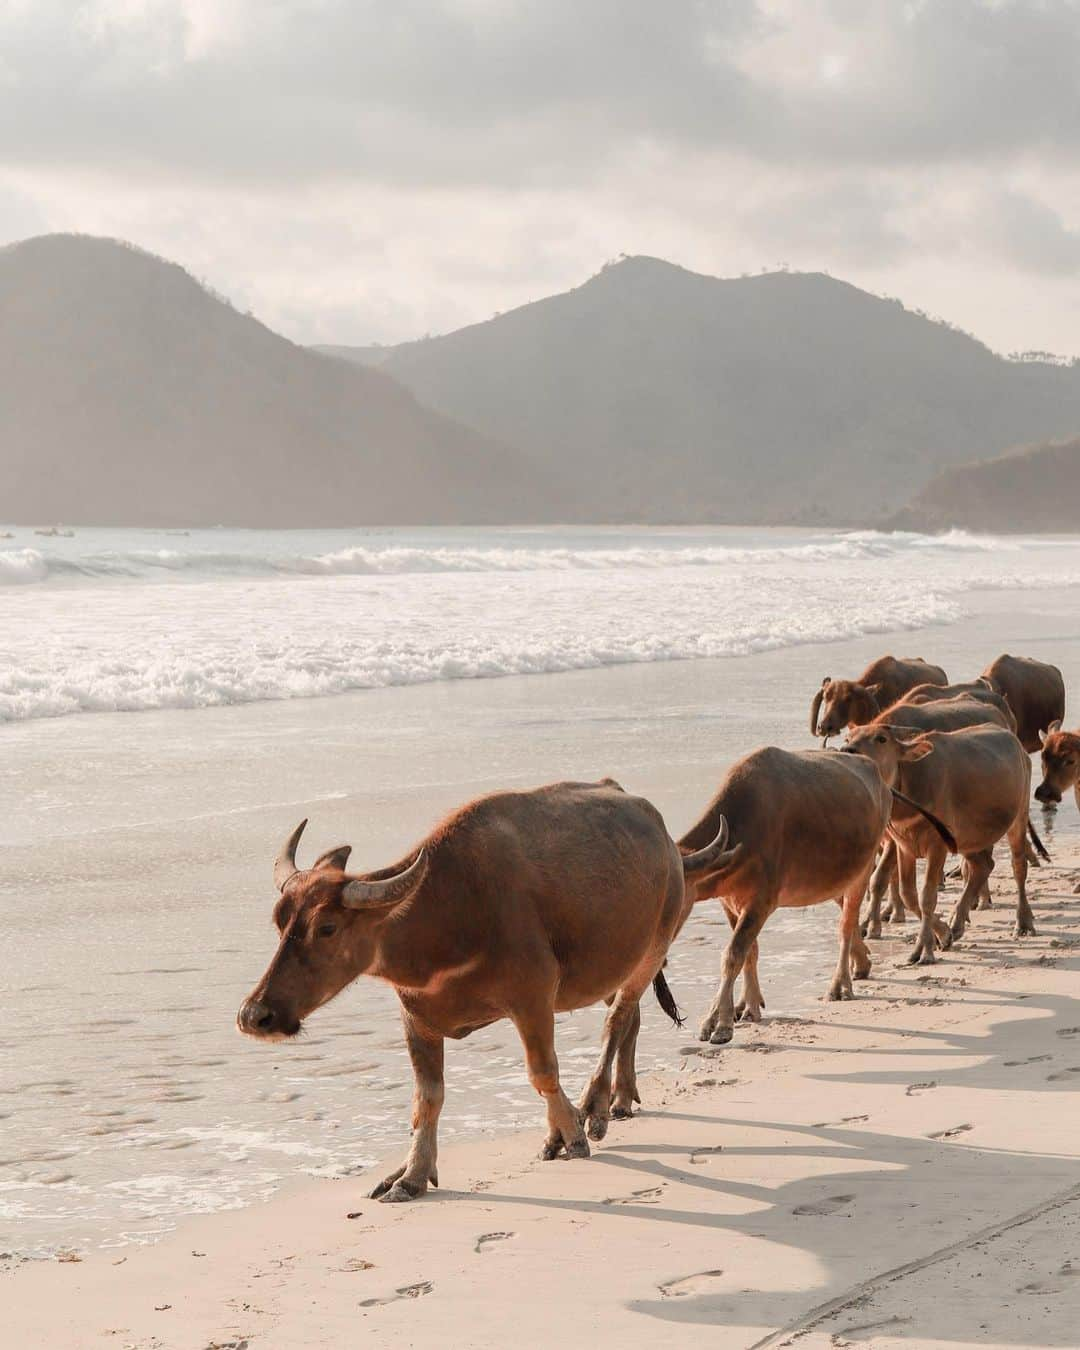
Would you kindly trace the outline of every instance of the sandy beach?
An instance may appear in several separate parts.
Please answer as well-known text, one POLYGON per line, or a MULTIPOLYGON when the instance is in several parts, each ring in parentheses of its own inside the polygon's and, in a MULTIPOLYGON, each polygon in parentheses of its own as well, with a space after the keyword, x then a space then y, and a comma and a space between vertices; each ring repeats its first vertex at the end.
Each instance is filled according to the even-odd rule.
MULTIPOLYGON (((1070 692, 1080 686, 1073 588, 1043 586, 1036 570, 1023 590, 971 588, 950 623, 718 659, 648 662, 492 680, 467 679, 223 707, 164 707, 8 723, 0 769, 0 896, 14 956, 0 973, 9 1022, 0 1088, 0 1263, 7 1341, 18 1347, 301 1348, 348 1344, 577 1345, 603 1335, 633 1346, 706 1332, 711 1344, 749 1346, 805 1332, 804 1343, 1074 1345, 1074 1215, 1078 981, 1080 839, 1074 802, 1036 818, 1055 861, 1032 875, 1038 939, 1012 940, 1008 865, 993 875, 997 907, 929 972, 904 967, 910 924, 875 943, 876 971, 851 1005, 821 1003, 835 955, 832 906, 774 915, 761 940, 767 1018, 720 1051, 698 1045, 695 1027, 715 987, 727 926, 716 906, 700 905, 670 953, 669 982, 689 1021, 677 1032, 648 997, 640 1046, 644 1107, 636 1121, 615 1124, 587 1163, 538 1163, 543 1108, 528 1085, 514 1029, 502 1022, 449 1049, 438 1192, 410 1206, 388 1208, 363 1197, 406 1150, 411 1079, 391 990, 363 979, 314 1017, 295 1045, 252 1045, 235 1035, 234 1012, 273 952, 271 861, 281 839, 303 815, 312 817, 310 849, 351 841, 358 869, 396 857, 457 802, 492 788, 612 774, 659 805, 673 834, 687 829, 729 765, 754 745, 806 746, 808 697, 824 674, 854 672, 887 648, 938 660, 959 679, 1009 647, 1060 664, 1070 692)), ((564 1081, 576 1096, 595 1058, 600 1012, 560 1017, 557 1040, 564 1081)))
POLYGON ((701 1047, 686 1028, 677 1071, 643 1080, 644 1107, 634 1121, 617 1123, 588 1161, 539 1163, 540 1111, 534 1128, 443 1146, 443 1188, 417 1204, 390 1207, 366 1200, 357 1179, 309 1181, 259 1207, 189 1221, 157 1246, 5 1264, 5 1333, 10 1345, 280 1350, 353 1344, 428 1346, 578 1345, 601 1338, 628 1347, 706 1340, 722 1346, 993 1346, 1074 1346, 1080 1309, 1080 1154, 1075 1128, 1080 1082, 1080 850, 1070 844, 1034 876, 1033 900, 1040 936, 1014 942, 1007 896, 978 918, 967 939, 932 969, 906 967, 903 927, 874 945, 876 968, 856 1001, 742 1028, 729 1048, 701 1047))

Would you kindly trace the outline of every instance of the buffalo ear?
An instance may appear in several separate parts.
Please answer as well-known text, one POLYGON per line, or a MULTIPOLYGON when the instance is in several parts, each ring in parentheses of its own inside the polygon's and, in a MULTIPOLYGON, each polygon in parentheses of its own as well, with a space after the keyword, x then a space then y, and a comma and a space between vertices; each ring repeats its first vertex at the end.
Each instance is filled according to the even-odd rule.
POLYGON ((352 850, 350 845, 343 845, 325 852, 313 863, 312 870, 332 869, 344 870, 352 850))
POLYGON ((876 699, 879 699, 882 689, 882 683, 875 683, 864 686, 865 690, 876 699))
MULTIPOLYGON (((1062 724, 1062 719, 1055 719, 1049 726, 1047 730, 1047 735, 1051 735, 1060 732, 1062 724)), ((1042 739, 1041 734, 1039 739, 1042 739)))
POLYGON ((900 751, 899 758, 905 762, 914 762, 924 758, 933 752, 934 746, 932 741, 926 737, 921 737, 916 740, 900 743, 900 751))
POLYGON ((821 687, 823 688, 831 683, 832 677, 827 676, 823 678, 821 687))

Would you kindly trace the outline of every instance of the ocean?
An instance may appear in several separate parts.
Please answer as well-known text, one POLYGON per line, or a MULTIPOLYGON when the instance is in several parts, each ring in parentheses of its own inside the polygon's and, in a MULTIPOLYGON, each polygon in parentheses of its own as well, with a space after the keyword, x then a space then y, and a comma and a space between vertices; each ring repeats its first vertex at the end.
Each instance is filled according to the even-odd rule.
MULTIPOLYGON (((7 940, 0 985, 7 1022, 0 1052, 0 1249, 38 1255, 63 1248, 153 1241, 187 1214, 251 1203, 308 1174, 337 1176, 357 1198, 377 1161, 406 1150, 411 1083, 391 990, 363 980, 315 1016, 297 1044, 258 1046, 236 1036, 232 1018, 273 952, 271 864, 280 842, 302 816, 311 818, 305 850, 352 842, 357 869, 393 862, 447 810, 483 790, 610 774, 657 802, 676 836, 692 823, 732 760, 762 743, 807 746, 809 699, 824 675, 852 675, 883 650, 935 660, 962 680, 1006 648, 1058 662, 1073 689, 1080 680, 1080 539, 746 529, 359 530, 314 532, 78 530, 68 539, 10 527, 15 538, 0 540, 0 904, 7 940)), ((525 1123, 540 1137, 543 1120, 512 1029, 503 1023, 449 1049, 443 1138, 525 1123)), ((716 983, 727 926, 717 906, 703 905, 673 949, 669 977, 689 1024, 678 1033, 648 1001, 640 1053, 645 1071, 671 1069, 696 1054, 695 1027, 716 983)), ((770 1015, 811 1016, 834 963, 834 911, 778 913, 763 934, 761 970, 770 1015)), ((561 1018, 558 1050, 571 1091, 578 1091, 597 1046, 599 1012, 561 1018)), ((1075 829, 1071 802, 1039 828, 1075 829)), ((898 960, 899 935, 879 947, 898 960)))

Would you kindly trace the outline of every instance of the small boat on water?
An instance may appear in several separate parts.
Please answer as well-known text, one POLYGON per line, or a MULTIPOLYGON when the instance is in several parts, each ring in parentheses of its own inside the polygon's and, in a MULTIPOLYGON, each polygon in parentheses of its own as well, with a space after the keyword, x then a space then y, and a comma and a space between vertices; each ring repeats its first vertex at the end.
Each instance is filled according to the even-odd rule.
POLYGON ((72 538, 74 537, 74 531, 70 529, 66 529, 58 525, 48 526, 50 527, 37 528, 33 531, 37 536, 72 538))

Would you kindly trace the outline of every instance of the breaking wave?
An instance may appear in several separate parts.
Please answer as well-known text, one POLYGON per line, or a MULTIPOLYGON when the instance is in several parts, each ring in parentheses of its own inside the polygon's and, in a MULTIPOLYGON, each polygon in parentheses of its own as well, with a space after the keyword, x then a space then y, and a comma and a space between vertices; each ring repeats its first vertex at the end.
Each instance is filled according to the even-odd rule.
POLYGON ((686 535, 670 545, 636 544, 619 547, 468 545, 362 544, 327 551, 291 552, 253 548, 217 549, 203 546, 82 550, 78 546, 9 548, 0 551, 0 586, 58 582, 117 582, 235 577, 382 576, 440 573, 491 573, 549 571, 593 571, 808 562, 842 562, 894 557, 908 553, 980 553, 1020 547, 1017 542, 955 530, 938 536, 862 531, 810 539, 805 542, 741 546, 686 543, 686 535))

